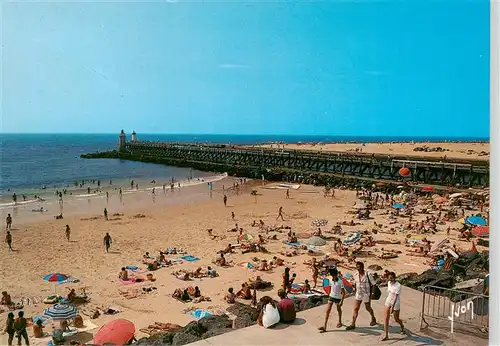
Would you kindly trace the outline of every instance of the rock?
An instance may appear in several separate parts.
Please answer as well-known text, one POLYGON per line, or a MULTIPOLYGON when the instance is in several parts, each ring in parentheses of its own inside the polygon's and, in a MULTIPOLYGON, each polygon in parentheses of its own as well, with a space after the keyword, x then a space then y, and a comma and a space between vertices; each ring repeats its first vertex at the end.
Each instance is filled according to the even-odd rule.
POLYGON ((220 316, 216 315, 212 315, 212 316, 205 317, 199 320, 198 323, 208 331, 204 333, 207 333, 213 330, 232 328, 233 321, 227 316, 225 315, 220 316))
POLYGON ((235 320, 234 321, 234 329, 238 329, 243 328, 256 324, 257 319, 254 320, 251 315, 243 315, 241 316, 237 316, 235 320))
POLYGON ((201 340, 201 337, 190 333, 188 332, 182 331, 177 333, 176 333, 173 338, 171 346, 172 345, 184 345, 195 342, 201 340))
POLYGON ((237 302, 236 303, 226 309, 229 313, 233 314, 238 317, 248 316, 252 321, 257 321, 258 315, 258 311, 256 308, 237 302))
POLYGON ((195 321, 191 322, 187 325, 181 330, 177 333, 186 333, 194 335, 198 337, 200 337, 209 330, 204 325, 198 321, 195 321))
POLYGON ((214 329, 210 330, 203 335, 203 339, 204 339, 219 335, 233 331, 233 329, 231 328, 226 328, 222 329, 214 329))

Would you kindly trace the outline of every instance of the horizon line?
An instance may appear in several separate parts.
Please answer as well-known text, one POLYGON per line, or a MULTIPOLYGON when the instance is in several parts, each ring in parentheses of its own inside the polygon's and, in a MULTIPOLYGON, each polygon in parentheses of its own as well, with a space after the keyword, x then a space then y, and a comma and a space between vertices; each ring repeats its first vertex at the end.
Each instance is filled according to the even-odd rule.
MULTIPOLYGON (((396 138, 419 139, 445 139, 449 138, 458 139, 473 139, 490 141, 491 137, 489 136, 451 136, 443 135, 427 136, 423 135, 417 136, 380 135, 355 135, 347 134, 343 135, 337 134, 248 134, 226 133, 220 133, 216 134, 210 133, 186 133, 146 132, 136 132, 137 135, 169 135, 176 136, 176 135, 185 136, 247 136, 286 137, 333 137, 331 138, 340 137, 373 138, 396 138)), ((5 135, 120 135, 119 131, 115 132, 0 132, 0 136, 5 135)), ((125 132, 125 133, 130 135, 133 131, 129 133, 125 132)))

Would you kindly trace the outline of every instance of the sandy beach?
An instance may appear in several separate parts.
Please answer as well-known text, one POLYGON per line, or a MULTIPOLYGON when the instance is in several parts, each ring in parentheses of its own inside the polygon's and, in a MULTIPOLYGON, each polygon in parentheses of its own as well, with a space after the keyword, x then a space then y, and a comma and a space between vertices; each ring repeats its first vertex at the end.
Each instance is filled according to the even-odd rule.
MULTIPOLYGON (((86 201, 79 203, 73 213, 66 213, 63 220, 35 220, 20 216, 14 219, 12 230, 14 251, 10 251, 5 243, 1 250, 2 260, 0 286, 11 294, 14 301, 18 302, 27 297, 41 299, 53 294, 56 286, 58 295, 66 295, 70 288, 84 288, 92 300, 79 311, 86 320, 95 307, 111 307, 120 311, 117 315, 99 317, 91 322, 98 327, 115 318, 125 318, 134 322, 138 330, 156 322, 174 323, 184 325, 194 319, 183 311, 193 307, 215 312, 228 306, 223 298, 229 286, 238 291, 242 282, 260 275, 262 279, 274 283, 274 288, 266 293, 258 292, 258 299, 265 293, 275 298, 284 267, 275 268, 272 272, 261 272, 235 265, 229 268, 216 267, 219 277, 182 281, 170 274, 178 269, 194 270, 199 267, 206 269, 217 256, 216 252, 223 249, 229 244, 237 244, 237 233, 227 232, 237 224, 257 239, 259 228, 250 226, 253 221, 263 220, 266 225, 289 226, 296 234, 316 231, 311 225, 312 219, 325 219, 330 222, 323 230, 329 229, 338 222, 351 221, 355 215, 349 214, 357 200, 356 191, 336 190, 335 198, 324 196, 322 187, 302 186, 297 190, 290 190, 290 199, 285 198, 285 191, 274 184, 264 186, 259 182, 249 182, 236 191, 226 189, 234 183, 228 178, 213 183, 212 194, 205 187, 190 193, 179 190, 178 194, 185 193, 185 198, 172 203, 173 197, 159 192, 153 202, 150 195, 131 195, 135 202, 127 202, 119 208, 117 203, 107 207, 111 218, 107 221, 102 217, 101 204, 89 208, 86 201), (199 261, 177 264, 151 272, 157 281, 124 285, 118 280, 118 273, 123 266, 136 266, 142 269, 141 277, 146 275, 146 265, 142 263, 144 252, 158 256, 159 251, 174 247, 181 248, 188 254, 197 257, 199 261), (174 289, 198 285, 203 295, 211 298, 211 302, 182 303, 170 297, 174 289), (41 280, 44 275, 55 272, 64 273, 79 279, 79 283, 56 285, 41 280), (104 252, 103 237, 108 231, 113 240, 110 253, 104 252), (66 241, 64 230, 67 223, 71 228, 71 242, 66 241), (285 221, 276 221, 279 206, 283 207, 285 221), (209 228, 221 239, 214 240, 206 233, 209 228), (142 287, 156 287, 150 292, 144 293, 142 287), (223 203, 223 194, 228 196, 227 207, 223 203), (123 293, 138 296, 128 300, 123 293), (256 196, 249 193, 254 189, 258 191, 256 196), (232 221, 231 211, 236 215, 232 221)), ((376 264, 399 273, 424 271, 430 267, 424 263, 429 259, 405 255, 405 245, 386 245, 378 244, 370 249, 373 255, 358 258, 367 265, 376 264), (397 259, 382 260, 376 257, 384 247, 403 251, 397 259)), ((313 258, 306 253, 295 257, 286 257, 278 253, 290 249, 281 242, 287 238, 287 229, 281 233, 276 233, 278 240, 270 240, 265 246, 270 254, 256 253, 242 254, 237 248, 235 254, 228 254, 226 258, 236 264, 247 261, 255 262, 254 257, 270 260, 275 256, 285 259, 286 263, 297 276, 297 283, 311 278, 311 269, 302 263, 313 258)), ((401 218, 391 225, 387 209, 373 211, 371 220, 356 220, 357 226, 342 226, 344 232, 372 230, 374 222, 398 229, 406 221, 401 218)), ((438 233, 426 235, 429 240, 437 242, 445 238, 445 230, 448 226, 457 227, 462 226, 457 222, 450 222, 445 225, 438 225, 438 233)), ((377 233, 375 240, 398 240, 405 244, 405 233, 393 234, 377 233)), ((46 304, 27 304, 24 309, 28 317, 41 314, 46 304)), ((463 249, 469 249, 471 244, 457 240, 458 232, 452 230, 450 239, 463 249)), ((333 241, 319 249, 325 254, 333 254, 333 241)), ((417 214, 413 221, 425 220, 425 215, 417 214)), ((5 322, 6 312, 0 313, 0 323, 5 322)), ((340 267, 343 273, 354 272, 350 269, 340 267)), ((6 336, 1 336, 0 343, 6 342, 6 336)), ((40 340, 32 339, 32 344, 37 344, 40 340)), ((136 337, 145 336, 139 332, 136 337)))
MULTIPOLYGON (((279 148, 298 150, 327 151, 352 152, 360 151, 361 153, 372 154, 411 156, 436 157, 441 158, 445 156, 449 159, 474 159, 489 160, 490 147, 490 143, 458 142, 426 143, 410 142, 403 142, 401 143, 326 143, 311 144, 307 143, 297 144, 279 144, 279 148), (441 148, 446 151, 414 151, 416 147, 441 148)), ((259 146, 278 148, 278 144, 266 144, 259 146)))

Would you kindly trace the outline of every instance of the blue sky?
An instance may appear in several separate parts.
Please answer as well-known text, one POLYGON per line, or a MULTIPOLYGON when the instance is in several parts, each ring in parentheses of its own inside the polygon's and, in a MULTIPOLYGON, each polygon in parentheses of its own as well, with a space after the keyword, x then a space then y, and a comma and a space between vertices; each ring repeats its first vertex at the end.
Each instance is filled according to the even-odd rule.
POLYGON ((370 2, 211 2, 187 2, 170 0, 155 3, 101 2, 44 2, 4 3, 2 9, 2 132, 83 132, 114 133, 123 128, 129 132, 148 133, 278 134, 489 137, 489 2, 484 0, 431 2, 426 0, 370 2))

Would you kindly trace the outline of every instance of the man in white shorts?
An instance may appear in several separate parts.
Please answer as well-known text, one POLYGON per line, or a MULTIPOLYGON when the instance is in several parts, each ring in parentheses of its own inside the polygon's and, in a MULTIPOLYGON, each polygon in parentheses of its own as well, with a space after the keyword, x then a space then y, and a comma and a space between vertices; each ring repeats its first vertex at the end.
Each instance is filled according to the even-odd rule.
POLYGON ((353 275, 355 283, 355 302, 353 314, 352 321, 351 325, 346 328, 346 330, 353 330, 356 326, 356 322, 361 304, 364 303, 366 310, 370 313, 371 317, 371 321, 370 326, 374 326, 378 324, 377 323, 373 310, 371 306, 371 287, 374 283, 374 280, 369 273, 365 272, 364 267, 364 263, 360 262, 356 263, 357 272, 353 275))

